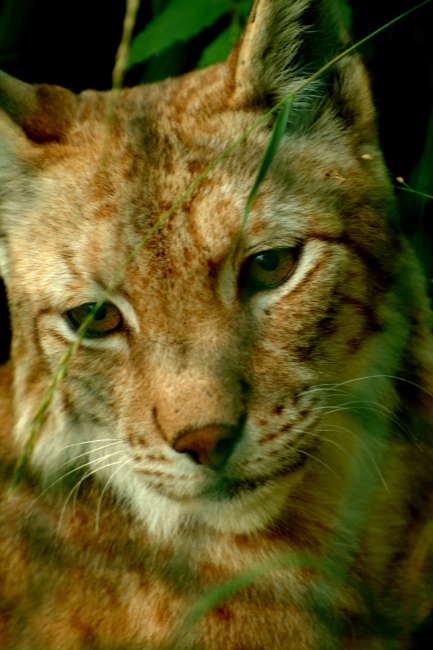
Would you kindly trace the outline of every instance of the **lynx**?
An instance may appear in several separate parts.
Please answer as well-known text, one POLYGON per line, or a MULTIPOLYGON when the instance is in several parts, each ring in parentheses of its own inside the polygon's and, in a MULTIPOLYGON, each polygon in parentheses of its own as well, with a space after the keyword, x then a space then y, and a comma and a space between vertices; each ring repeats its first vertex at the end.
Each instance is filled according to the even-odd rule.
POLYGON ((412 252, 396 226, 393 192, 378 143, 369 83, 358 53, 348 55, 296 95, 280 146, 242 229, 244 209, 278 114, 270 115, 222 160, 165 221, 159 219, 195 179, 276 103, 349 45, 336 0, 256 0, 243 35, 226 62, 158 83, 121 90, 110 129, 111 92, 86 91, 77 96, 61 87, 25 84, 2 73, 0 80, 0 186, 1 270, 8 292, 13 334, 11 361, 1 369, 1 408, 0 645, 5 650, 305 650, 409 648, 413 629, 431 610, 431 566, 433 455, 433 346, 424 280, 412 252), (56 390, 19 485, 10 492, 11 477, 47 385, 83 322, 99 301, 103 301, 56 390), (122 270, 108 296, 105 291, 120 267, 157 223, 158 227, 122 270), (219 597, 214 590, 240 576, 242 581, 219 597), (204 612, 191 617, 199 603, 204 612), (202 604, 212 594, 213 607, 202 604))

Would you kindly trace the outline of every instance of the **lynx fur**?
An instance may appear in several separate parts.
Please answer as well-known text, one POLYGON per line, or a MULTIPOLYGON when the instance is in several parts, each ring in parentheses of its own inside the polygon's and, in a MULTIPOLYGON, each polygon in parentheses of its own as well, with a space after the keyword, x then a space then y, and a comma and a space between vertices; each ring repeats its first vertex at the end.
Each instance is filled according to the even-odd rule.
POLYGON ((159 83, 121 90, 109 138, 107 134, 111 92, 86 91, 77 96, 61 87, 25 84, 2 73, 0 80, 0 202, 1 268, 9 299, 13 336, 11 359, 1 373, 0 647, 4 650, 308 650, 409 648, 414 627, 431 611, 431 568, 433 453, 433 346, 424 280, 412 252, 397 229, 393 193, 378 144, 369 83, 358 54, 352 53, 297 95, 282 140, 233 253, 245 206, 276 119, 272 114, 217 166, 156 230, 125 267, 66 368, 16 491, 7 489, 42 395, 85 316, 100 298, 121 265, 171 205, 208 166, 269 109, 349 44, 335 0, 256 0, 243 35, 227 62, 159 83), (257 571, 193 621, 187 617, 205 595, 243 573, 257 571))

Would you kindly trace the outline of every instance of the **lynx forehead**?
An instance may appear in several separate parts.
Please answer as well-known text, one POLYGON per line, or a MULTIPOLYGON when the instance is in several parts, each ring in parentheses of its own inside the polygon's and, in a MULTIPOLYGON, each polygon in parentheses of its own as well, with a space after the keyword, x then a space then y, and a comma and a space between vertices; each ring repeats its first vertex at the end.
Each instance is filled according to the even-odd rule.
POLYGON ((46 387, 89 314, 95 314, 58 385, 18 490, 2 505, 1 542, 4 612, 0 636, 4 648, 118 648, 231 650, 252 649, 385 648, 389 628, 402 649, 425 609, 430 558, 419 550, 430 520, 433 347, 423 280, 409 247, 394 226, 392 192, 378 145, 368 81, 358 55, 353 53, 296 97, 281 144, 242 230, 242 214, 276 119, 270 116, 208 174, 166 219, 161 218, 194 181, 271 107, 349 43, 334 0, 257 0, 244 33, 227 62, 171 80, 121 91, 109 139, 106 135, 111 94, 86 91, 78 95, 51 85, 30 86, 4 74, 0 75, 0 184, 1 270, 7 286, 13 329, 12 363, 3 370, 3 486, 5 491, 46 387), (244 571, 283 554, 286 563, 231 595, 192 626, 181 626, 192 606, 204 593, 244 571))

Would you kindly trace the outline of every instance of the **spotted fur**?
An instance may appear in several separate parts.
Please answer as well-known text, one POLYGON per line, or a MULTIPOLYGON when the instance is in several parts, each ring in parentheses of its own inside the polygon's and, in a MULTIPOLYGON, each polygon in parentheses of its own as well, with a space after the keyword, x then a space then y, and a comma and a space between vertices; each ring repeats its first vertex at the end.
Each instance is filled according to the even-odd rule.
POLYGON ((0 167, 1 267, 8 291, 13 331, 12 358, 1 374, 2 507, 0 517, 0 646, 6 650, 107 650, 111 649, 252 650, 384 649, 393 637, 396 647, 407 648, 413 628, 429 612, 428 570, 431 533, 433 349, 424 281, 412 252, 396 228, 392 190, 377 142, 374 114, 367 77, 357 54, 352 54, 296 97, 284 137, 248 218, 235 254, 231 256, 246 202, 276 119, 270 116, 207 176, 125 267, 108 299, 121 315, 121 325, 105 336, 84 338, 54 396, 23 480, 12 495, 6 489, 44 389, 76 334, 67 312, 98 301, 119 267, 166 210, 209 165, 275 103, 344 48, 348 41, 334 0, 256 0, 245 33, 227 61, 179 78, 121 91, 112 130, 106 139, 110 93, 87 91, 77 96, 56 86, 29 86, 3 74, 0 78, 0 167), (217 604, 192 625, 181 627, 188 612, 205 593, 246 570, 281 556, 286 560, 217 604), (248 283, 251 260, 264 250, 293 250, 293 269, 278 285, 259 289, 248 283), (201 460, 216 434, 228 444, 221 464, 201 460))

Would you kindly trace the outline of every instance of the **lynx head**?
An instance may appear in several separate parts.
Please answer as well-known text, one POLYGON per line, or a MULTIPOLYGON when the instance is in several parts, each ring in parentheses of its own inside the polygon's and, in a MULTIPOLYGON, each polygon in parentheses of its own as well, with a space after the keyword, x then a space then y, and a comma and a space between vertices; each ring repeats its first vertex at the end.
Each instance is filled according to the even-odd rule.
POLYGON ((392 196, 376 138, 374 115, 367 77, 357 53, 350 54, 297 94, 280 147, 255 201, 233 256, 245 205, 269 140, 275 115, 267 117, 202 180, 166 219, 160 219, 198 177, 268 110, 347 46, 348 38, 340 19, 337 0, 256 0, 243 35, 227 62, 156 84, 121 91, 111 131, 107 123, 112 94, 86 91, 77 96, 57 86, 30 86, 2 74, 0 83, 1 117, 1 199, 2 271, 9 295, 13 332, 17 440, 22 445, 43 391, 87 314, 99 299, 104 301, 80 346, 71 357, 33 452, 32 467, 41 472, 82 466, 120 498, 158 534, 185 522, 200 522, 223 531, 251 532, 276 520, 288 495, 303 477, 318 470, 327 445, 322 429, 324 385, 330 386, 367 374, 391 374, 394 352, 384 361, 374 355, 376 341, 386 339, 388 323, 402 318, 388 296, 399 268, 399 241, 390 223, 392 196), (108 295, 104 293, 119 269, 133 252, 108 295))

